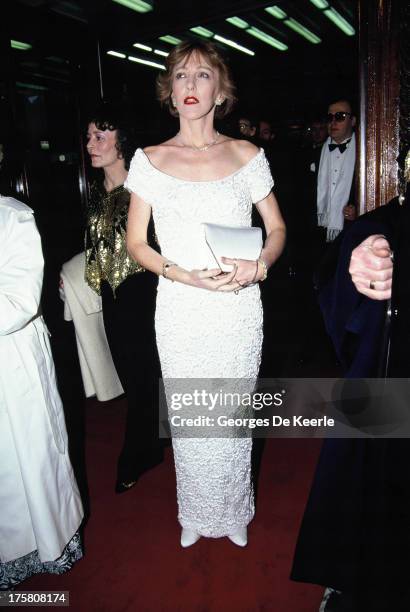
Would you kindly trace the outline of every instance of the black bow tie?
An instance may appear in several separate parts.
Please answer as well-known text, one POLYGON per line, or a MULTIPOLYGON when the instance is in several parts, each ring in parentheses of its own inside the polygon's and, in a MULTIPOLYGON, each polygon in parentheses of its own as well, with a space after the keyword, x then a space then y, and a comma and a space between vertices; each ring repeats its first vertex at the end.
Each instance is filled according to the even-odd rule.
POLYGON ((350 142, 351 139, 350 139, 344 143, 340 144, 333 143, 329 143, 329 151, 331 152, 337 148, 339 148, 340 153, 344 153, 345 149, 346 151, 347 146, 350 142))

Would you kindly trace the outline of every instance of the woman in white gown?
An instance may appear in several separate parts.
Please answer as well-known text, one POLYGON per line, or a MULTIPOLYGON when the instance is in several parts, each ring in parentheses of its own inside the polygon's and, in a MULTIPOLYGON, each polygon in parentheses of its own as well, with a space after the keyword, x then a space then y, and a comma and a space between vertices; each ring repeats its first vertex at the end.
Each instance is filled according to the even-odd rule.
MULTIPOLYGON (((216 48, 210 43, 185 43, 177 46, 167 58, 167 71, 158 78, 159 99, 168 105, 172 114, 179 116, 180 130, 174 137, 160 145, 136 150, 125 186, 132 192, 127 231, 127 247, 135 260, 160 276, 156 308, 156 335, 164 379, 183 378, 207 378, 256 379, 259 369, 262 340, 262 311, 258 282, 266 277, 267 270, 279 256, 284 246, 285 230, 276 200, 271 192, 273 183, 263 151, 246 141, 236 140, 217 133, 214 127, 214 113, 223 116, 233 107, 234 89, 227 67, 216 48), (251 226, 252 203, 256 204, 264 222, 267 236, 260 258, 255 261, 225 259, 233 267, 231 272, 223 273, 217 268, 204 239, 202 223, 207 222, 233 226, 251 226), (161 250, 160 255, 147 245, 147 228, 152 210, 156 233, 161 250)), ((241 547, 247 544, 247 526, 254 516, 254 505, 250 469, 252 439, 225 439, 194 438, 173 440, 177 482, 179 520, 182 527, 181 545, 187 547, 203 536, 216 538, 226 536, 241 547)))
POLYGON ((30 208, 11 197, 0 196, 0 590, 11 589, 34 574, 47 572, 61 575, 83 556, 79 532, 83 516, 83 508, 68 454, 68 444, 63 408, 57 387, 47 328, 39 312, 44 266, 40 237, 30 208))

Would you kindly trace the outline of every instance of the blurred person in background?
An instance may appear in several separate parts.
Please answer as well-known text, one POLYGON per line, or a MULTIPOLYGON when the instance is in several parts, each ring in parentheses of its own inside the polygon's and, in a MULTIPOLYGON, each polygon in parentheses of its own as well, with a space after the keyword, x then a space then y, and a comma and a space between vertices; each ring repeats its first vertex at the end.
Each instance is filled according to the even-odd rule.
POLYGON ((259 121, 258 134, 259 140, 269 144, 274 140, 275 136, 275 132, 271 122, 265 119, 259 121))
POLYGON ((241 114, 238 121, 238 125, 239 137, 246 139, 255 144, 258 139, 258 133, 257 135, 258 127, 258 121, 256 117, 253 113, 246 113, 241 114))
MULTIPOLYGON (((130 195, 124 186, 131 158, 136 148, 132 123, 125 109, 105 103, 90 118, 87 135, 87 149, 93 168, 100 170, 100 177, 93 181, 91 185, 85 245, 85 278, 89 286, 101 297, 105 331, 115 366, 127 399, 127 413, 123 446, 117 463, 116 493, 123 493, 131 489, 143 473, 159 464, 163 459, 163 450, 158 437, 158 383, 160 372, 154 329, 154 318, 157 277, 150 272, 145 270, 128 255, 125 241, 130 195)), ((154 245, 152 232, 149 238, 154 245)))
POLYGON ((356 157, 356 144, 354 131, 356 120, 351 103, 345 99, 341 99, 329 104, 327 116, 328 131, 329 135, 326 144, 322 147, 319 166, 317 188, 317 205, 318 225, 324 228, 326 235, 326 242, 332 242, 343 229, 345 222, 354 220, 356 216, 356 209, 354 203, 354 180, 356 157))
POLYGON ((0 195, 0 480, 0 590, 10 589, 36 573, 62 574, 83 556, 79 530, 83 517, 82 504, 68 454, 67 434, 62 403, 57 389, 48 331, 40 312, 40 299, 42 288, 44 263, 40 238, 31 208, 14 198, 0 195))

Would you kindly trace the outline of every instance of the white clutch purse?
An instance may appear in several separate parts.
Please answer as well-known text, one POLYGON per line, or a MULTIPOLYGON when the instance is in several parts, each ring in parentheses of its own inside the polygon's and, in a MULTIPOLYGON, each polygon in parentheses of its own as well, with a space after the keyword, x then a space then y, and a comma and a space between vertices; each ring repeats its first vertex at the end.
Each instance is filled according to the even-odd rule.
POLYGON ((255 227, 236 227, 226 226, 209 223, 203 223, 205 234, 205 239, 218 265, 224 273, 232 271, 232 266, 223 263, 221 258, 226 257, 234 259, 242 259, 255 261, 259 258, 262 248, 262 232, 261 228, 255 227))

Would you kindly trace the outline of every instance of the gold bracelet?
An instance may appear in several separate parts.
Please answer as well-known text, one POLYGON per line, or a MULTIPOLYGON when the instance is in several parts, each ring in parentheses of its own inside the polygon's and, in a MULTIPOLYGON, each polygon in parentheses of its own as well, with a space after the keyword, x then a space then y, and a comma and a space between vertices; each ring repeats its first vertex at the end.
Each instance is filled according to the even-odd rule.
POLYGON ((262 282, 266 280, 268 273, 268 268, 266 263, 262 258, 258 258, 258 260, 257 260, 261 265, 263 269, 263 275, 261 279, 260 278, 260 282, 262 282))
POLYGON ((258 260, 256 260, 255 263, 256 263, 256 267, 254 275, 250 283, 248 284, 253 285, 255 283, 256 275, 257 277, 259 267, 258 266, 258 260))
POLYGON ((168 271, 172 266, 176 266, 179 265, 173 262, 167 261, 165 262, 163 262, 162 269, 162 276, 166 279, 171 280, 171 282, 175 282, 174 281, 173 279, 169 279, 168 275, 168 271))

